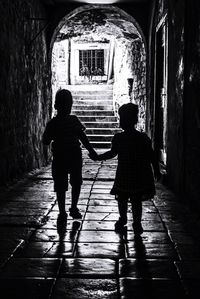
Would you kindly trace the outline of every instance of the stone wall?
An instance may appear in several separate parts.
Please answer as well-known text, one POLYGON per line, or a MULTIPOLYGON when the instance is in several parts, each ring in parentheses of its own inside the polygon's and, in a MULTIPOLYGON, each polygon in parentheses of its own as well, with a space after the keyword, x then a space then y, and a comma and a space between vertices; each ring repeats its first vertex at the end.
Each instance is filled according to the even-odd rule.
POLYGON ((46 122, 49 117, 50 105, 50 82, 49 71, 47 61, 47 49, 45 37, 45 30, 42 30, 46 24, 45 15, 41 6, 38 1, 32 0, 25 1, 21 0, 9 1, 11 0, 2 0, 0 3, 1 16, 0 21, 0 58, 1 62, 0 83, 0 163, 0 185, 4 184, 23 173, 43 165, 45 161, 45 157, 41 140, 42 135, 46 122))
MULTIPOLYGON (((151 53, 150 75, 149 79, 152 85, 152 79, 154 71, 154 38, 157 25, 167 11, 169 31, 168 48, 168 119, 167 154, 167 182, 172 189, 183 198, 194 204, 200 208, 200 173, 199 169, 200 161, 200 107, 199 103, 200 91, 200 33, 200 9, 198 0, 192 1, 173 0, 169 1, 160 0, 155 2, 154 24, 150 33, 152 41, 150 45, 151 53)), ((153 119, 153 106, 154 100, 153 89, 151 89, 151 106, 149 110, 151 115, 150 119, 153 119)), ((149 130, 152 131, 151 125, 149 130)))
POLYGON ((145 132, 146 112, 146 56, 144 44, 139 38, 136 40, 130 40, 124 39, 116 40, 115 47, 114 70, 114 99, 116 112, 118 110, 119 106, 130 101, 139 105, 139 114, 138 129, 145 132), (132 78, 132 83, 130 87, 128 80, 132 78))
POLYGON ((184 110, 184 136, 185 146, 184 151, 185 155, 184 162, 184 191, 187 198, 200 209, 200 135, 200 4, 198 0, 194 0, 192 1, 186 1, 185 4, 186 18, 185 22, 186 26, 185 33, 185 41, 186 45, 185 50, 186 53, 185 58, 185 87, 184 110))

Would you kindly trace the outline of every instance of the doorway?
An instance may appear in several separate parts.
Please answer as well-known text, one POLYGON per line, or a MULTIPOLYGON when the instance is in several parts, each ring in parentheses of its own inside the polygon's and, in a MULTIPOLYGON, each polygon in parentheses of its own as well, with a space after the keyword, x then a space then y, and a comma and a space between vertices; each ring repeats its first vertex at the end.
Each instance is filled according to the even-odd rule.
POLYGON ((168 34, 167 15, 161 21, 157 27, 156 33, 155 44, 155 81, 154 116, 155 121, 154 138, 154 144, 155 150, 159 159, 159 161, 165 168, 167 161, 167 121, 168 123, 167 114, 167 105, 168 101, 167 97, 168 75, 168 34))

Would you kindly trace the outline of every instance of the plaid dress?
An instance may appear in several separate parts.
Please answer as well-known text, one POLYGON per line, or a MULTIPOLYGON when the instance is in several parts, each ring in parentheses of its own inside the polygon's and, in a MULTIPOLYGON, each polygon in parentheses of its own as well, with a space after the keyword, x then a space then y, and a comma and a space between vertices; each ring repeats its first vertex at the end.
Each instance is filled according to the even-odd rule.
POLYGON ((140 195, 143 201, 144 200, 152 198, 155 194, 155 189, 154 178, 152 168, 152 163, 154 166, 154 153, 151 145, 151 141, 147 135, 136 130, 133 130, 129 132, 125 131, 117 134, 113 137, 111 151, 118 155, 118 164, 114 184, 110 194, 122 194, 124 193, 129 196, 140 195))

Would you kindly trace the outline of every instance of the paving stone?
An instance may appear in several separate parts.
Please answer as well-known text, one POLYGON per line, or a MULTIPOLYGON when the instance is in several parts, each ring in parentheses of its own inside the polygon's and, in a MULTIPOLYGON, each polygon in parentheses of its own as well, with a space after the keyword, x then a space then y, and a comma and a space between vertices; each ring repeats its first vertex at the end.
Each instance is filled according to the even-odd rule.
POLYGON ((113 213, 118 213, 118 207, 116 206, 110 206, 112 205, 106 206, 90 206, 89 204, 87 212, 96 213, 94 214, 99 213, 111 213, 115 212, 113 213))
POLYGON ((113 231, 114 229, 114 227, 115 221, 96 221, 90 220, 92 221, 84 221, 83 223, 82 230, 89 230, 93 231, 98 230, 109 230, 113 231))
POLYGON ((111 199, 111 200, 115 198, 113 195, 109 194, 105 194, 97 193, 98 194, 94 193, 96 194, 91 194, 90 197, 90 199, 103 199, 104 200, 111 199))
POLYGON ((119 214, 118 213, 104 212, 87 212, 86 217, 85 215, 85 220, 94 220, 99 221, 108 220, 113 221, 113 220, 115 221, 119 218, 119 214))
POLYGON ((142 259, 123 259, 119 260, 119 276, 122 277, 140 278, 147 279, 170 279, 177 280, 180 278, 179 277, 173 262, 172 261, 164 260, 142 259))
MULTIPOLYGON (((154 231, 158 232, 161 231, 165 231, 164 225, 163 225, 162 221, 156 221, 146 220, 142 220, 142 226, 145 232, 146 231, 154 231)), ((132 221, 129 221, 128 224, 128 230, 133 230, 132 225, 132 221)))
POLYGON ((0 215, 1 217, 4 216, 4 218, 8 216, 10 217, 15 216, 21 216, 19 217, 28 216, 43 216, 47 214, 48 209, 39 209, 41 208, 36 209, 24 207, 20 209, 20 207, 10 208, 12 207, 5 207, 0 210, 0 215))
POLYGON ((172 242, 180 244, 189 244, 193 245, 195 243, 195 239, 190 235, 186 233, 182 232, 169 232, 169 235, 172 241, 172 242))
MULTIPOLYGON (((67 221, 65 229, 68 230, 80 230, 82 225, 82 220, 76 221, 72 219, 67 219, 67 221)), ((57 229, 57 217, 55 218, 47 217, 47 219, 46 223, 44 223, 41 227, 41 229, 57 229)))
POLYGON ((93 258, 75 258, 67 259, 65 258, 62 264, 59 275, 61 277, 80 277, 85 278, 91 276, 89 277, 95 278, 100 277, 98 278, 105 277, 116 277, 116 263, 115 261, 111 259, 93 258))
POLYGON ((197 244, 176 244, 176 249, 181 260, 200 260, 200 246, 197 244))
POLYGON ((116 200, 114 199, 92 199, 90 196, 89 206, 108 206, 106 207, 111 206, 116 206, 117 208, 117 204, 118 205, 116 200))
POLYGON ((119 242, 120 240, 120 238, 118 234, 117 234, 113 231, 81 231, 79 237, 78 241, 81 242, 85 243, 94 242, 94 243, 101 242, 105 243, 114 242, 119 242))
POLYGON ((54 281, 54 279, 33 278, 29 279, 25 278, 17 279, 19 278, 13 279, 9 278, 9 279, 4 278, 0 278, 0 287, 2 299, 49 299, 49 298, 54 281))
MULTIPOLYGON (((167 233, 165 232, 144 232, 141 236, 143 243, 150 243, 161 244, 165 243, 166 244, 170 244, 171 242, 171 241, 167 233)), ((128 241, 134 240, 135 236, 133 232, 129 231, 127 237, 128 241)))
POLYGON ((119 298, 117 292, 117 284, 116 280, 112 279, 89 279, 65 278, 62 278, 58 279, 53 291, 52 299, 78 299, 76 298, 86 299, 90 298, 95 299, 100 299, 104 298, 109 299, 117 299, 119 298))
POLYGON ((53 191, 45 190, 45 192, 43 191, 36 191, 38 190, 32 191, 28 190, 28 188, 22 192, 18 190, 12 191, 12 194, 8 195, 8 196, 5 201, 24 202, 26 205, 28 201, 28 203, 32 203, 36 205, 37 205, 38 202, 47 203, 51 202, 52 204, 55 200, 55 194, 53 191))
POLYGON ((24 240, 8 239, 0 239, 0 257, 3 254, 12 255, 17 249, 23 245, 24 241, 24 240))
POLYGON ((178 299, 176 298, 186 299, 186 297, 182 284, 178 281, 159 279, 148 279, 150 280, 144 279, 122 278, 120 280, 120 287, 121 299, 139 299, 143 298, 154 299, 178 299))
POLYGON ((55 277, 57 276, 61 263, 61 259, 49 258, 13 258, 8 261, 8 262, 4 268, 0 272, 0 278, 16 278, 23 277, 21 278, 32 277, 56 278, 55 277))
POLYGON ((178 260, 178 255, 174 247, 170 244, 164 244, 150 243, 140 244, 128 242, 127 245, 127 255, 128 257, 147 258, 162 259, 164 258, 168 260, 178 260))
POLYGON ((194 279, 196 280, 183 280, 183 283, 185 291, 187 295, 187 298, 191 299, 195 299, 200 297, 200 289, 199 287, 200 283, 200 279, 198 278, 194 279))
POLYGON ((0 226, 23 226, 32 227, 36 227, 40 226, 43 222, 44 217, 43 215, 39 215, 31 216, 33 215, 23 216, 19 215, 19 216, 6 215, 0 217, 0 226))
MULTIPOLYGON (((159 298, 184 298, 183 286, 190 299, 195 297, 195 291, 199 292, 198 288, 200 281, 200 241, 196 218, 194 220, 185 205, 176 199, 173 193, 160 183, 156 183, 157 194, 150 200, 143 202, 142 224, 145 232, 139 238, 133 234, 131 203, 128 204, 128 220, 127 229, 122 233, 115 233, 114 225, 119 216, 117 202, 114 196, 110 194, 114 179, 117 161, 116 159, 95 163, 88 158, 85 152, 83 170, 84 178, 78 206, 83 214, 83 219, 78 221, 68 217, 66 227, 57 226, 57 218, 59 211, 53 186, 50 167, 45 168, 39 175, 20 182, 8 189, 8 192, 1 193, 0 214, 0 291, 2 283, 8 288, 9 280, 14 290, 9 289, 8 298, 33 299, 46 298, 50 299, 65 298, 69 299, 100 298, 111 299, 134 298, 159 298), (49 297, 54 282, 53 296, 49 297)), ((66 195, 66 205, 67 213, 71 204, 71 185, 66 195)))
POLYGON ((45 257, 54 258, 68 257, 72 257, 74 254, 75 243, 71 242, 67 242, 62 241, 58 242, 54 242, 52 247, 45 253, 45 257))
MULTIPOLYGON (((34 241, 52 241, 50 242, 56 241, 60 241, 61 238, 57 230, 53 229, 38 229, 34 235, 33 236, 31 240, 34 241)), ((70 242, 71 240, 71 235, 68 233, 66 233, 62 239, 64 241, 70 242)), ((72 238, 75 239, 76 237, 72 238)))
POLYGON ((6 239, 17 240, 22 239, 26 240, 32 235, 35 230, 36 229, 24 227, 16 227, 8 226, 4 225, 6 226, 0 227, 0 239, 6 239))
POLYGON ((124 242, 116 243, 112 243, 112 241, 108 242, 110 243, 78 243, 75 249, 75 251, 74 255, 77 257, 85 257, 106 258, 121 258, 125 257, 125 246, 124 242))
POLYGON ((54 243, 52 242, 29 242, 22 247, 16 252, 15 257, 20 257, 29 258, 40 257, 40 258, 45 256, 45 255, 52 247, 54 243))
POLYGON ((200 260, 198 259, 199 260, 185 261, 175 261, 175 265, 176 265, 178 271, 181 278, 182 279, 196 280, 196 279, 200 280, 200 260))

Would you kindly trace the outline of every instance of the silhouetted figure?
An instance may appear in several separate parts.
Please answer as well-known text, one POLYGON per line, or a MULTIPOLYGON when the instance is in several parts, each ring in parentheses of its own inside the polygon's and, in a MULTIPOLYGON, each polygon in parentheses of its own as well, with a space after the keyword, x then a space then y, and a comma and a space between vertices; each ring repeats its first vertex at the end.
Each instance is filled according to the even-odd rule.
POLYGON ((84 132, 85 128, 75 115, 70 115, 73 102, 71 92, 64 89, 57 91, 55 99, 55 108, 57 111, 57 115, 50 120, 47 125, 43 135, 43 143, 48 146, 52 140, 52 151, 53 155, 52 168, 52 174, 54 182, 54 191, 56 191, 59 210, 58 220, 66 221, 67 215, 65 208, 65 196, 68 189, 68 173, 70 176, 70 183, 72 187, 72 198, 70 212, 70 216, 81 220, 82 216, 77 206, 82 183, 82 159, 81 142, 89 152, 91 157, 95 158, 97 154, 89 142, 87 137, 84 132))
POLYGON ((153 151, 150 138, 144 133, 139 132, 135 129, 138 119, 138 106, 131 103, 122 105, 119 109, 120 125, 123 130, 123 132, 115 134, 112 140, 112 145, 110 150, 98 156, 97 160, 106 160, 114 157, 118 154, 118 162, 115 179, 111 194, 115 195, 118 202, 119 215, 120 215, 119 219, 115 224, 116 231, 123 230, 127 222, 127 214, 128 200, 130 200, 132 206, 133 222, 133 229, 135 234, 142 234, 143 230, 141 223, 142 211, 142 201, 152 198, 155 194, 155 188, 154 177, 159 180, 160 174, 159 165, 155 157, 154 151, 153 151), (153 166, 154 173, 153 174, 152 167, 153 166))

